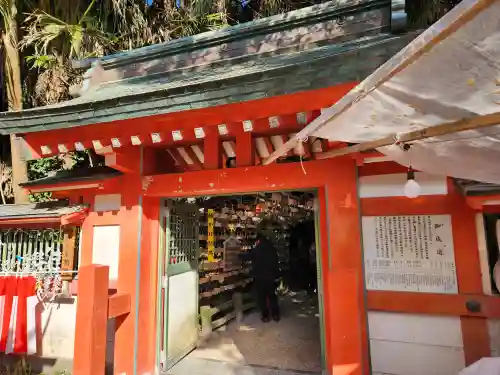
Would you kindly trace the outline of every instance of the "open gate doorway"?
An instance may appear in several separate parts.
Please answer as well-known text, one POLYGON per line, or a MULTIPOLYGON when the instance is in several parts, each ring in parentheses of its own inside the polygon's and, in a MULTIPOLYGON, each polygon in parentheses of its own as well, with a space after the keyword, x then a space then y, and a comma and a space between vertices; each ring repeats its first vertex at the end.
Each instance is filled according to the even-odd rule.
POLYGON ((210 197, 208 202, 189 203, 185 200, 162 200, 160 214, 161 231, 160 236, 159 277, 157 327, 157 351, 158 365, 161 373, 176 374, 175 369, 188 361, 203 366, 205 360, 222 365, 228 362, 241 366, 256 366, 287 371, 300 371, 317 374, 325 368, 325 347, 323 309, 322 263, 319 239, 319 217, 315 192, 263 193, 241 196, 210 197), (274 216, 278 206, 280 213, 275 215, 285 222, 279 229, 269 229, 279 237, 280 277, 277 287, 283 316, 280 322, 262 323, 250 279, 251 273, 242 265, 241 274, 232 269, 211 265, 218 263, 213 258, 223 253, 224 259, 229 256, 224 249, 225 234, 231 227, 234 235, 242 240, 242 248, 246 251, 251 247, 255 228, 264 207, 269 207, 274 216), (208 305, 213 314, 210 318, 212 334, 208 339, 201 336, 203 318, 199 311, 208 305), (297 203, 302 194, 307 194, 312 204, 306 208, 297 203), (240 311, 228 310, 229 306, 234 309, 234 294, 240 294, 240 311), (218 282, 216 289, 208 290, 207 280, 218 282), (310 224, 310 232, 294 233, 310 224), (204 253, 208 247, 212 258, 208 262, 204 253), (248 205, 252 198, 262 203, 248 205), (286 197, 286 203, 292 202, 291 206, 281 207, 286 197), (241 219, 241 212, 246 212, 247 221, 241 219), (224 302, 222 294, 233 296, 224 302), (297 253, 306 246, 308 253, 297 253), (304 210, 308 212, 308 217, 300 217, 304 210), (239 208, 230 209, 237 200, 239 208), (311 279, 310 267, 314 267, 314 273, 311 279), (209 237, 213 238, 213 243, 206 242, 209 237), (223 341, 225 348, 220 350, 223 341))
POLYGON ((172 200, 162 200, 160 212, 160 242, 159 275, 160 285, 158 297, 159 306, 157 327, 161 327, 157 343, 161 371, 166 371, 184 357, 196 347, 199 332, 198 313, 199 288, 198 281, 198 265, 199 231, 198 209, 195 204, 183 203, 172 200))

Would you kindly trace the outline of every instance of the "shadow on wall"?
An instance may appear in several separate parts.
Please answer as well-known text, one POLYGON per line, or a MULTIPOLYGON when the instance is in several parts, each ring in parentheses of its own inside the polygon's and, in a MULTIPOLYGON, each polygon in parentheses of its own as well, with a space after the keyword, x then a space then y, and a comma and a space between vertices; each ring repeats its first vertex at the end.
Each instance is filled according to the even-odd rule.
MULTIPOLYGON (((27 356, 27 361, 35 374, 43 373, 46 374, 54 374, 60 372, 71 374, 72 370, 74 350, 74 339, 76 320, 76 298, 71 299, 73 300, 63 303, 56 303, 48 304, 45 310, 41 302, 37 307, 37 326, 40 327, 37 337, 37 345, 38 351, 37 355, 31 355, 27 356)), ((106 356, 106 373, 113 374, 115 329, 115 319, 108 320, 106 356)), ((20 356, 0 354, 0 365, 11 366, 20 360, 20 356)))

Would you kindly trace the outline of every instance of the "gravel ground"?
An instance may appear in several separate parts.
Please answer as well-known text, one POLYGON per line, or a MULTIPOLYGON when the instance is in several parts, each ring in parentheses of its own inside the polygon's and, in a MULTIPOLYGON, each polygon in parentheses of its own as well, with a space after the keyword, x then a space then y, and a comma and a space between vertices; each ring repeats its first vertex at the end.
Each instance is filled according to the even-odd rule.
POLYGON ((280 304, 282 312, 282 318, 280 322, 261 323, 258 311, 254 311, 247 315, 239 325, 234 321, 227 326, 215 331, 209 339, 187 357, 213 360, 245 365, 256 365, 270 368, 314 372, 321 372, 321 352, 319 319, 316 296, 308 297, 303 293, 296 294, 292 293, 280 298, 280 304))

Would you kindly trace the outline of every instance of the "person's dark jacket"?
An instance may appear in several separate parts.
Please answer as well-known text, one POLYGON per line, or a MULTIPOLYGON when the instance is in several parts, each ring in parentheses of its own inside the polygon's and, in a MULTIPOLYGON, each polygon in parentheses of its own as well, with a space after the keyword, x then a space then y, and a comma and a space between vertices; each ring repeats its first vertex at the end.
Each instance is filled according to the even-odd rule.
POLYGON ((257 236, 256 246, 252 249, 245 253, 241 253, 240 256, 244 261, 251 261, 252 267, 252 276, 256 282, 274 282, 279 275, 279 264, 277 251, 271 241, 261 235, 257 236))

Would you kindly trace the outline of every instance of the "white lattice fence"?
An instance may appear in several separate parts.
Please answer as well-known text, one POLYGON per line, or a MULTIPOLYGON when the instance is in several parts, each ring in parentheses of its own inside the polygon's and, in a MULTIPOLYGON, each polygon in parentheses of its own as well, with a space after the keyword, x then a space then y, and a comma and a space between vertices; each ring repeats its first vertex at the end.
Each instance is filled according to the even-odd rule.
POLYGON ((43 270, 48 272, 59 271, 61 263, 62 251, 62 234, 60 229, 52 229, 14 229, 0 230, 0 251, 1 255, 0 268, 5 272, 37 271, 39 267, 43 265, 43 270))
MULTIPOLYGON (((41 298, 58 295, 62 292, 63 284, 61 278, 61 267, 63 248, 63 232, 59 229, 46 228, 40 229, 25 229, 17 228, 0 230, 0 276, 17 275, 32 275, 36 277, 39 285, 38 289, 41 298)), ((75 271, 65 270, 65 272, 77 272, 75 271)))

